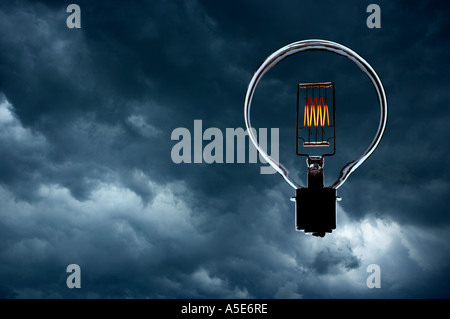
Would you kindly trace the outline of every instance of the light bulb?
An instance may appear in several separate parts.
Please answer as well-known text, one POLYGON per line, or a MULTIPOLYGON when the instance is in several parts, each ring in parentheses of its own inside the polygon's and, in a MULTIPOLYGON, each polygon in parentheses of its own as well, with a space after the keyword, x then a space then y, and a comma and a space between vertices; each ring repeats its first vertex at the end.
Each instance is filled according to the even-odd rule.
POLYGON ((268 56, 255 72, 248 85, 244 105, 244 115, 245 123, 250 140, 264 159, 280 174, 289 185, 295 189, 296 217, 296 230, 322 237, 336 228, 336 200, 338 199, 336 191, 348 178, 354 171, 366 161, 378 146, 384 133, 387 122, 387 100, 384 88, 380 79, 372 67, 354 51, 340 44, 325 40, 312 39, 295 42, 281 48, 268 56), (265 73, 287 57, 297 53, 310 50, 317 50, 331 52, 346 57, 355 63, 368 77, 372 83, 377 95, 380 106, 380 120, 375 136, 368 147, 359 158, 350 162, 343 167, 337 180, 330 186, 324 188, 323 181, 324 156, 334 155, 336 146, 335 127, 334 82, 304 83, 298 84, 297 100, 297 155, 307 156, 307 187, 303 187, 289 176, 289 171, 280 163, 269 155, 258 143, 251 124, 250 115, 252 99, 257 85, 265 73), (318 156, 309 154, 309 152, 299 153, 299 139, 303 142, 301 147, 316 149, 333 147, 333 151, 318 156), (305 101, 304 108, 299 96, 301 90, 305 90, 305 101), (299 137, 301 130, 308 133, 308 137, 299 137), (303 117, 299 116, 303 108, 303 117), (331 92, 327 96, 327 90, 331 92), (330 110, 332 101, 332 112, 330 110))

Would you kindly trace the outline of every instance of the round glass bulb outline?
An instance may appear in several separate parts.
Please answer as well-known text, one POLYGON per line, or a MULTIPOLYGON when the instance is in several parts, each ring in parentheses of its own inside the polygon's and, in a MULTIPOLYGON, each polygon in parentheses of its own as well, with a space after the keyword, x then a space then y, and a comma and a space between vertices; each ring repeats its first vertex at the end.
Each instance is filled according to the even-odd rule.
POLYGON ((361 156, 356 160, 350 162, 343 167, 338 178, 331 188, 337 189, 345 182, 352 173, 370 157, 379 144, 386 128, 388 111, 386 94, 380 78, 370 64, 366 61, 354 51, 338 43, 326 40, 313 39, 294 42, 283 47, 268 56, 256 71, 249 83, 245 97, 244 108, 244 117, 247 130, 250 139, 258 151, 263 157, 285 180, 293 189, 304 188, 289 177, 289 171, 280 163, 267 154, 267 152, 259 146, 251 124, 250 117, 251 104, 254 94, 257 85, 261 79, 270 69, 289 56, 303 51, 314 50, 318 50, 330 52, 346 57, 355 63, 370 79, 376 91, 380 105, 380 119, 377 131, 371 143, 361 156))

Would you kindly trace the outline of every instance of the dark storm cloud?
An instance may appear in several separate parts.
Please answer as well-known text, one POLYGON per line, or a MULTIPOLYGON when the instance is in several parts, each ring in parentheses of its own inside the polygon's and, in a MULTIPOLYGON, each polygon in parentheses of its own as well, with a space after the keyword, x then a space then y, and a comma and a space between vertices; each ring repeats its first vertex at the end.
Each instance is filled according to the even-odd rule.
POLYGON ((317 254, 312 265, 312 268, 317 271, 318 274, 328 274, 331 272, 331 268, 338 266, 340 266, 348 270, 358 268, 362 265, 361 264, 357 257, 351 252, 351 248, 347 247, 348 252, 343 251, 339 251, 339 254, 333 254, 329 249, 325 249, 317 254))
MULTIPOLYGON (((226 58, 228 49, 214 32, 214 24, 196 4, 149 2, 137 11, 135 6, 126 6, 119 10, 117 3, 109 2, 83 7, 83 28, 79 31, 66 29, 65 22, 66 13, 60 14, 61 7, 56 6, 49 10, 43 5, 22 4, 17 7, 6 7, 3 27, 18 33, 4 36, 4 46, 14 53, 4 56, 4 76, 8 80, 3 90, 23 124, 42 132, 55 147, 51 155, 53 162, 74 167, 73 162, 84 162, 87 157, 92 165, 84 165, 85 173, 75 169, 72 173, 92 176, 89 167, 116 166, 119 172, 123 166, 153 170, 156 178, 171 179, 173 167, 168 156, 173 143, 170 139, 171 130, 178 126, 191 127, 195 118, 212 119, 204 124, 209 126, 221 124, 216 119, 229 118, 226 122, 230 127, 241 126, 241 106, 242 89, 247 79, 232 77, 240 68, 230 68, 226 58), (23 94, 22 83, 27 83, 27 94, 23 94), (228 116, 231 106, 233 117, 228 116), (109 150, 99 152, 104 147, 109 150), (22 26, 18 31, 16 25, 22 26)), ((72 186, 63 181, 58 181, 75 191, 90 188, 82 179, 75 179, 72 186)), ((237 40, 234 44, 234 51, 240 46, 237 40)), ((58 179, 59 174, 51 174, 52 178, 58 179)))
MULTIPOLYGON (((78 2, 82 10, 82 29, 67 29, 65 6, 58 1, 40 2, 16 1, 0 8, 0 133, 1 258, 2 262, 0 293, 4 297, 174 297, 263 298, 445 296, 445 287, 439 287, 437 278, 448 269, 448 214, 446 203, 449 170, 441 166, 450 155, 444 141, 448 136, 449 111, 441 106, 448 102, 446 21, 447 6, 430 2, 378 2, 382 9, 382 29, 372 31, 365 26, 367 2, 339 4, 339 11, 333 2, 293 2, 263 3, 255 1, 223 2, 200 1, 78 2), (389 101, 389 126, 377 152, 338 191, 344 199, 338 209, 338 232, 320 240, 294 232, 293 202, 288 201, 293 192, 278 175, 259 175, 259 164, 174 164, 170 159, 172 130, 179 126, 193 130, 193 119, 203 119, 203 127, 243 127, 242 105, 249 79, 262 60, 281 46, 305 38, 322 38, 340 42, 357 51, 373 65, 384 82, 389 101), (371 292, 365 287, 366 265, 379 262, 383 270, 385 291, 371 292), (83 270, 83 290, 65 290, 66 265, 77 261, 83 270), (421 278, 422 291, 414 291, 410 278, 421 278)), ((304 180, 304 159, 297 159, 291 153, 289 110, 298 81, 335 80, 337 84, 339 140, 337 157, 326 161, 327 179, 335 178, 339 168, 363 151, 376 129, 378 113, 376 98, 367 78, 348 60, 316 52, 299 59, 291 57, 265 75, 255 96, 255 118, 260 127, 280 126, 280 158, 293 166, 293 174, 304 180)))
MULTIPOLYGON (((450 28, 445 12, 449 11, 448 7, 436 2, 405 4, 396 22, 409 28, 394 28, 390 36, 378 42, 387 54, 384 65, 380 68, 384 74, 383 79, 389 98, 389 124, 381 146, 375 155, 374 169, 369 171, 367 175, 352 176, 356 184, 367 188, 360 198, 352 202, 360 212, 369 210, 383 212, 404 223, 410 223, 438 225, 443 222, 448 223, 448 210, 446 196, 450 189, 447 182, 449 171, 445 169, 436 169, 441 161, 446 161, 449 157, 449 149, 440 142, 450 137, 447 124, 450 118, 449 110, 443 106, 450 98, 447 88, 449 83, 446 73, 449 61, 445 57, 449 49, 449 44, 443 33, 450 28), (371 181, 372 186, 366 182, 368 177, 371 181), (421 19, 427 23, 416 23, 421 19), (380 196, 372 196, 375 192, 380 196)), ((383 59, 383 55, 376 55, 375 59, 383 59)), ((342 190, 350 194, 351 190, 342 190)))

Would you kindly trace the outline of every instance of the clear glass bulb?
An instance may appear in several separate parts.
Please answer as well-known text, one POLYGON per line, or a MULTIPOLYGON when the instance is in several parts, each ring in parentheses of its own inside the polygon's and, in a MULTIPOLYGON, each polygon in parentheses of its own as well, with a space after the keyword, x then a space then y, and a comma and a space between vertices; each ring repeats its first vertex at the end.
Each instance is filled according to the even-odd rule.
POLYGON ((258 144, 257 139, 252 128, 250 116, 251 110, 251 104, 257 84, 268 71, 287 57, 300 52, 312 50, 317 50, 331 52, 346 57, 355 63, 368 77, 375 88, 380 106, 380 119, 377 131, 373 139, 368 147, 359 158, 350 162, 343 167, 338 178, 328 189, 333 189, 335 194, 337 189, 341 186, 356 169, 366 161, 378 146, 384 133, 387 123, 387 100, 384 88, 380 79, 372 67, 360 56, 352 50, 340 44, 326 40, 313 39, 309 40, 304 40, 292 43, 281 48, 270 55, 264 61, 255 72, 249 84, 245 98, 244 109, 244 115, 246 127, 251 141, 262 156, 285 180, 288 184, 296 190, 296 200, 298 197, 298 191, 305 188, 295 181, 289 176, 289 172, 283 165, 273 158, 258 144))

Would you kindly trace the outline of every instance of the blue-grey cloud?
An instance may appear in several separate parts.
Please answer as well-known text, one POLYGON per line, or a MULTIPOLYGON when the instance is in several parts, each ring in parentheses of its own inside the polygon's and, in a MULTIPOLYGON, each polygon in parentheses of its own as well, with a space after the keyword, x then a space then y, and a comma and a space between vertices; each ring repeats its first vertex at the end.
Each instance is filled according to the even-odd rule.
MULTIPOLYGON (((448 34, 447 4, 428 1, 378 2, 382 10, 382 29, 374 30, 365 27, 367 0, 359 3, 294 3, 282 0, 276 4, 247 1, 213 3, 209 1, 155 1, 124 4, 118 1, 78 1, 82 11, 82 29, 67 29, 65 5, 55 1, 17 1, 0 5, 0 261, 0 295, 4 298, 115 298, 132 297, 169 298, 419 298, 448 297, 449 216, 447 202, 449 170, 445 166, 450 153, 447 146, 449 113, 445 106, 449 99, 447 70, 448 34), (323 38, 340 42, 357 51, 373 65, 384 83, 389 101, 389 120, 386 134, 375 154, 337 191, 344 200, 338 204, 338 230, 320 239, 294 232, 293 190, 277 175, 260 175, 259 164, 176 164, 171 161, 171 132, 179 126, 192 130, 195 119, 201 119, 204 127, 235 128, 244 126, 242 110, 246 87, 255 69, 271 52, 288 43, 307 38, 323 38), (65 285, 65 267, 74 262, 82 268, 82 290, 70 290, 65 285), (368 289, 366 266, 376 263, 382 268, 382 289, 368 289)), ((292 113, 295 108, 295 86, 299 81, 336 81, 338 154, 326 161, 326 182, 330 185, 342 166, 362 153, 375 132, 379 115, 376 97, 369 81, 351 61, 319 52, 309 53, 289 58, 268 73, 257 88, 254 101, 255 127, 280 127, 280 159, 302 183, 305 179, 304 158, 297 158, 292 150, 292 113)))

